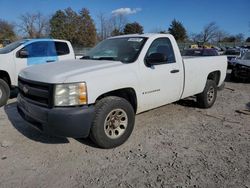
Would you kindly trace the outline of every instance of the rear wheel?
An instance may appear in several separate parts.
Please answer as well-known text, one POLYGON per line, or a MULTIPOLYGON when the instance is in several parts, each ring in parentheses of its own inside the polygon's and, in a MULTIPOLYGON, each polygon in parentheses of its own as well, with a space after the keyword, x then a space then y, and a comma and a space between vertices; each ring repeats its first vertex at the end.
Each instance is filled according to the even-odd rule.
POLYGON ((134 126, 135 114, 133 109, 130 103, 126 100, 122 98, 118 97, 107 97, 102 99, 97 103, 96 107, 95 117, 91 129, 90 137, 99 147, 104 148, 111 148, 116 147, 124 143, 128 139, 132 132, 134 126))
POLYGON ((212 107, 216 99, 217 95, 217 87, 216 83, 212 80, 207 80, 206 86, 205 87, 202 93, 198 94, 197 97, 197 102, 199 107, 204 108, 208 108, 212 107))
POLYGON ((6 104, 9 98, 10 94, 10 89, 7 83, 2 79, 0 79, 0 107, 6 104))

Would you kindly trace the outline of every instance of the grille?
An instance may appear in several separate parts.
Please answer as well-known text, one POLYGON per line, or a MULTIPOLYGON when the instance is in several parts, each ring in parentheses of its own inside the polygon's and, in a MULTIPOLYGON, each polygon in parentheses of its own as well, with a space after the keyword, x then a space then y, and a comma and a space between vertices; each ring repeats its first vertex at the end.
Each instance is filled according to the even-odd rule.
POLYGON ((51 84, 44 83, 27 80, 19 77, 18 80, 18 86, 20 95, 27 100, 32 103, 38 105, 46 107, 51 108, 53 104, 53 85, 51 84))

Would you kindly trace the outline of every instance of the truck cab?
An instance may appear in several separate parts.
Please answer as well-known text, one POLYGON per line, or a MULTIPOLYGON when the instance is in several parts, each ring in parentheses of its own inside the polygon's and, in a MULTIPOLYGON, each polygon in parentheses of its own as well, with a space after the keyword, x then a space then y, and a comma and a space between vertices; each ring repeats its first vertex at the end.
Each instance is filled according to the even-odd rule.
POLYGON ((50 39, 25 39, 23 40, 17 41, 8 45, 0 50, 0 106, 6 103, 9 95, 10 89, 17 86, 17 81, 19 72, 26 67, 41 64, 50 63, 58 61, 65 60, 74 59, 75 55, 72 47, 69 41, 50 39))

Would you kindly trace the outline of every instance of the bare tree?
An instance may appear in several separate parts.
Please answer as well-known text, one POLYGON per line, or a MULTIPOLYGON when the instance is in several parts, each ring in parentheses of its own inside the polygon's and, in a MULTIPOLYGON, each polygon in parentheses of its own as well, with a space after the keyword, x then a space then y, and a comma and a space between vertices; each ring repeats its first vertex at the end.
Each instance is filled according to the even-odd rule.
POLYGON ((19 31, 23 33, 26 37, 33 38, 37 38, 44 37, 48 35, 49 27, 48 19, 39 12, 35 13, 31 13, 33 14, 27 13, 20 16, 20 23, 17 25, 19 29, 19 31))
POLYGON ((99 25, 98 29, 99 39, 102 40, 103 40, 111 36, 119 35, 122 34, 125 26, 128 22, 128 21, 125 15, 123 14, 114 14, 110 17, 106 17, 104 13, 100 12, 102 13, 99 13, 98 18, 99 25))
POLYGON ((219 30, 219 27, 217 26, 215 22, 212 22, 204 26, 203 31, 201 33, 202 38, 201 38, 203 43, 211 41, 214 41, 219 30))
POLYGON ((116 30, 115 29, 119 31, 119 32, 123 32, 123 30, 125 26, 128 22, 127 17, 123 14, 114 14, 116 15, 112 15, 111 19, 110 17, 110 21, 112 29, 112 30, 116 30))
POLYGON ((107 18, 104 13, 100 12, 98 16, 99 24, 99 29, 98 27, 99 33, 99 39, 102 40, 103 40, 111 36, 111 34, 113 27, 111 27, 111 23, 110 19, 107 18))
POLYGON ((191 33, 189 36, 189 38, 191 41, 197 43, 195 42, 200 42, 202 39, 202 35, 200 34, 195 33, 191 33))
POLYGON ((217 42, 222 42, 224 38, 229 36, 230 35, 226 32, 222 30, 218 30, 215 34, 214 41, 217 42))
POLYGON ((246 39, 244 39, 244 34, 242 33, 238 33, 240 34, 235 35, 236 42, 242 42, 246 39))

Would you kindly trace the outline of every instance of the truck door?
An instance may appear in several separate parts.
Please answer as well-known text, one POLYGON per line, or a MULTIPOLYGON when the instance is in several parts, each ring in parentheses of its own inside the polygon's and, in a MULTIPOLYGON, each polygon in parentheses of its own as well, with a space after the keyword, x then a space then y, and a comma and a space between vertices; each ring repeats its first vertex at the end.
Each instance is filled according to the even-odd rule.
POLYGON ((171 42, 169 38, 163 37, 165 38, 159 38, 154 40, 150 46, 146 54, 144 61, 144 68, 142 69, 143 73, 143 80, 141 80, 142 92, 142 104, 145 104, 144 109, 149 109, 153 108, 169 103, 179 100, 181 95, 183 84, 183 70, 181 62, 177 62, 175 56, 173 48, 171 42), (162 62, 158 62, 152 65, 147 64, 147 60, 151 57, 151 63, 153 58, 160 54, 166 58, 162 62))
POLYGON ((37 41, 27 45, 21 49, 17 52, 16 63, 16 68, 17 74, 24 68, 27 66, 35 65, 39 64, 48 63, 54 62, 58 60, 57 54, 55 48, 55 43, 52 41, 37 41))

